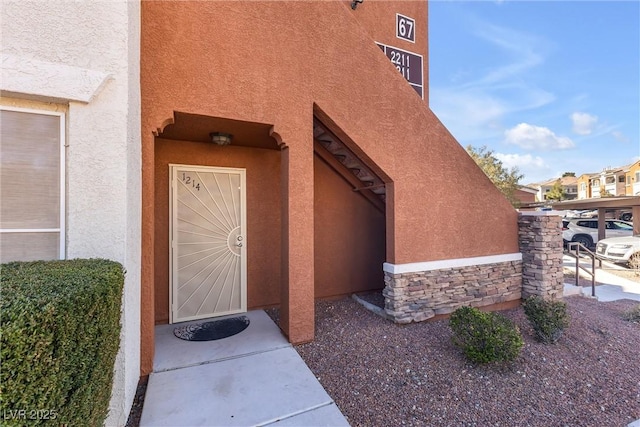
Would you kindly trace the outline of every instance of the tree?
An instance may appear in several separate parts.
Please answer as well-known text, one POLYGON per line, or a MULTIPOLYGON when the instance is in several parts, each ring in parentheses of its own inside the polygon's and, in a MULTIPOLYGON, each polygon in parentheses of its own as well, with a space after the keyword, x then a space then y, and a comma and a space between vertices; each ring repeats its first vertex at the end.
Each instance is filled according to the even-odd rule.
POLYGON ((504 195, 514 207, 518 207, 520 203, 516 196, 516 191, 519 187, 519 181, 524 177, 519 172, 518 168, 514 167, 507 169, 499 159, 495 155, 493 150, 489 150, 486 146, 475 148, 470 145, 465 148, 468 153, 493 183, 504 195))
POLYGON ((549 200, 555 200, 560 201, 566 198, 566 192, 562 186, 561 179, 558 179, 554 184, 550 191, 546 193, 546 199, 549 200))
POLYGON ((562 178, 567 177, 575 177, 575 172, 566 172, 562 174, 562 178))
POLYGON ((600 197, 602 198, 615 197, 615 195, 610 192, 611 191, 606 190, 604 186, 601 186, 600 189, 600 197))

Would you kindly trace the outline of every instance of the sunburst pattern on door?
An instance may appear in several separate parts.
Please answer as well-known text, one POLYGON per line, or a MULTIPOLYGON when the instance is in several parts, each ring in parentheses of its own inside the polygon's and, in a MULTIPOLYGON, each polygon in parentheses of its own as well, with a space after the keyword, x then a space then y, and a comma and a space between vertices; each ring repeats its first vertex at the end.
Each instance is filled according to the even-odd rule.
POLYGON ((246 303, 243 262, 245 254, 244 213, 244 170, 181 166, 172 166, 173 199, 172 203, 172 322, 190 320, 246 311, 246 303))

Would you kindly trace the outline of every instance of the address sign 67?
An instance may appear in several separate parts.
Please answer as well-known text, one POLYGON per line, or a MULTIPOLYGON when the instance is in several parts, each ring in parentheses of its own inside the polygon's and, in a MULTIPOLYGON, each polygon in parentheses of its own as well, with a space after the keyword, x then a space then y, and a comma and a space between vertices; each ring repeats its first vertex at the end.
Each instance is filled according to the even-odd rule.
POLYGON ((396 13, 396 36, 401 39, 409 41, 415 43, 415 20, 406 16, 396 13))

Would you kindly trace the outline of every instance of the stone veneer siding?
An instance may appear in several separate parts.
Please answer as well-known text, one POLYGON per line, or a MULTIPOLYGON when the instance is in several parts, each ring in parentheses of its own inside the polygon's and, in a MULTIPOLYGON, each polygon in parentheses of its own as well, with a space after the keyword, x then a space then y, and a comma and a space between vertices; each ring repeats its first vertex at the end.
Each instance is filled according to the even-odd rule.
POLYGON ((509 261, 499 263, 485 264, 453 268, 446 268, 428 271, 394 274, 385 271, 385 286, 383 293, 385 300, 385 312, 395 323, 406 323, 423 321, 438 315, 451 313, 461 306, 481 307, 520 299, 522 286, 522 261, 509 261))
POLYGON ((559 299, 563 297, 564 283, 562 261, 563 254, 562 225, 561 217, 553 212, 524 212, 519 215, 519 234, 520 250, 522 254, 523 272, 522 297, 539 296, 545 299, 559 299))

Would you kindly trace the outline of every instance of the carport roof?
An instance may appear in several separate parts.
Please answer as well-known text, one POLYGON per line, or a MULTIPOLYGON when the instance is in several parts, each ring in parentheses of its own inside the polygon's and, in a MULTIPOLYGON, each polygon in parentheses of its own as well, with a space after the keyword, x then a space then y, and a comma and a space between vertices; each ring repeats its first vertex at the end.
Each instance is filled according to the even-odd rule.
POLYGON ((640 206, 640 196, 624 196, 622 197, 613 197, 599 198, 561 201, 562 202, 549 202, 551 201, 532 203, 522 207, 532 208, 546 206, 550 206, 555 210, 573 210, 607 208, 631 208, 635 206, 640 206))
POLYGON ((587 209, 610 208, 630 208, 634 206, 640 206, 640 196, 627 196, 623 197, 604 197, 597 199, 567 200, 560 202, 554 202, 550 205, 555 209, 559 210, 574 209, 587 209))

